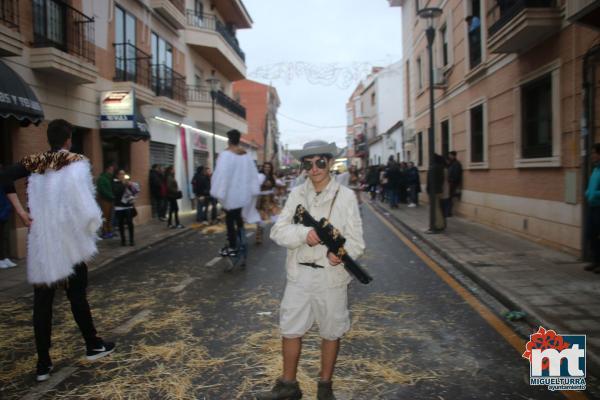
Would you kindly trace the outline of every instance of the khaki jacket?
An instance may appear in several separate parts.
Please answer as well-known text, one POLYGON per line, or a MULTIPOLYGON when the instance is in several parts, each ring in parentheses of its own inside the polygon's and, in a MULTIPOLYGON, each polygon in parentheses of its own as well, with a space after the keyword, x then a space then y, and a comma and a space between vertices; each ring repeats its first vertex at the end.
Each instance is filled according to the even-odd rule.
POLYGON ((328 217, 331 211, 330 222, 339 230, 346 239, 345 248, 349 255, 355 260, 362 255, 365 249, 361 219, 356 196, 352 190, 339 184, 332 176, 331 183, 317 196, 312 183, 309 178, 302 184, 293 189, 283 209, 271 231, 270 238, 281 246, 287 248, 286 268, 288 281, 297 281, 299 268, 311 268, 306 266, 299 265, 300 262, 312 262, 325 267, 328 288, 348 284, 352 279, 341 263, 335 267, 330 265, 327 256, 327 248, 321 244, 310 248, 306 242, 307 235, 312 228, 293 223, 293 218, 297 205, 301 203, 317 221, 324 217, 328 217), (332 204, 337 190, 338 193, 332 208, 332 204))

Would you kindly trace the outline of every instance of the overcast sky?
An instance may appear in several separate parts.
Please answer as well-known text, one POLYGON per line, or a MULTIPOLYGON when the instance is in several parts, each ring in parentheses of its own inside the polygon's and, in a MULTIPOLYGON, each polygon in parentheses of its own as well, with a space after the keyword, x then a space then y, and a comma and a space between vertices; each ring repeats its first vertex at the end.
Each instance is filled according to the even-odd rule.
POLYGON ((254 22, 252 29, 237 31, 241 46, 246 54, 248 78, 275 86, 280 96, 279 122, 282 142, 292 148, 298 148, 308 140, 320 138, 336 142, 340 148, 345 146, 346 102, 360 78, 371 66, 389 64, 401 58, 401 21, 400 8, 390 7, 387 0, 243 0, 254 22), (292 118, 307 123, 294 122, 292 118), (335 127, 328 130, 319 127, 335 127))

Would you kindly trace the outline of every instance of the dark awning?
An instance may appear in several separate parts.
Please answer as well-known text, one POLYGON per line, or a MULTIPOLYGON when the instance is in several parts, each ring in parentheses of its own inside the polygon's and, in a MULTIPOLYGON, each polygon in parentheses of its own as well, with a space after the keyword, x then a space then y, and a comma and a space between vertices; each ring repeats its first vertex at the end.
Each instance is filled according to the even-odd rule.
POLYGON ((44 117, 43 111, 41 105, 31 87, 14 71, 2 61, 0 61, 0 118, 6 118, 13 117, 20 121, 22 125, 26 126, 31 123, 38 124, 43 121, 44 117))
POLYGON ((137 107, 136 108, 135 115, 133 116, 134 120, 133 119, 134 126, 133 128, 111 129, 103 128, 100 130, 102 138, 117 138, 134 141, 145 140, 149 140, 151 137, 145 119, 137 107))

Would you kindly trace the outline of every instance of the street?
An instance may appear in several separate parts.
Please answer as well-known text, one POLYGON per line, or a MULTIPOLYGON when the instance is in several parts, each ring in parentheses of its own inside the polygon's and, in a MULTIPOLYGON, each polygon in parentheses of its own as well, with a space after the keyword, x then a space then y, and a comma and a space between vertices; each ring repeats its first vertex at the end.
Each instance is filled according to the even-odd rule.
MULTIPOLYGON (((90 275, 89 299, 100 336, 117 342, 117 350, 112 355, 94 363, 83 361, 84 347, 63 293, 55 299, 52 355, 55 367, 51 380, 39 385, 34 382, 35 355, 31 318, 31 296, 0 303, 0 399, 251 399, 254 393, 269 387, 281 371, 280 340, 277 327, 279 303, 285 284, 284 251, 268 239, 258 248, 252 236, 247 269, 224 273, 225 260, 214 258, 225 239, 222 230, 206 235, 197 229, 96 271, 90 275)), ((367 254, 361 259, 375 279, 370 285, 350 284, 352 330, 343 340, 334 380, 337 397, 341 399, 564 399, 562 394, 529 385, 529 366, 518 351, 455 290, 398 238, 370 207, 363 206, 363 215, 367 254)), ((305 341, 299 371, 299 380, 306 399, 314 399, 319 366, 319 341, 314 328, 305 341)))

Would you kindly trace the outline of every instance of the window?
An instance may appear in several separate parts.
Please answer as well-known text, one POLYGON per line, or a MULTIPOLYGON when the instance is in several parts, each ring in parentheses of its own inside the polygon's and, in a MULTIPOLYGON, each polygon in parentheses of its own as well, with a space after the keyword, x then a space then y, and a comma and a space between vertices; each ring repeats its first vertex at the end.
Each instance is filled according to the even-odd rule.
POLYGON ((376 94, 374 91, 371 95, 371 105, 375 105, 376 101, 376 94))
POLYGON ((49 43, 59 48, 63 48, 66 44, 65 33, 66 33, 65 24, 65 12, 63 4, 52 0, 33 0, 34 16, 34 35, 38 41, 49 43))
POLYGON ((441 136, 442 154, 445 158, 447 156, 450 150, 450 137, 449 120, 444 120, 441 124, 441 136))
POLYGON ((482 38, 481 19, 480 0, 470 0, 471 10, 471 14, 466 18, 468 34, 469 56, 470 68, 473 69, 481 63, 482 59, 482 38))
POLYGON ((362 104, 359 97, 359 99, 354 100, 354 117, 357 118, 361 117, 362 115, 362 104))
POLYGON ((353 110, 352 108, 348 108, 347 111, 347 125, 349 126, 353 124, 354 119, 354 115, 353 110))
POLYGON ((416 62, 417 62, 418 83, 418 88, 421 89, 423 88, 423 83, 422 64, 421 57, 418 57, 416 62))
POLYGON ((173 81, 172 66, 173 68, 173 50, 171 45, 155 33, 152 33, 151 39, 152 55, 152 77, 153 87, 158 94, 172 97, 173 81))
POLYGON ((420 6, 419 2, 420 2, 419 0, 415 0, 415 10, 417 14, 418 14, 418 13, 420 10, 420 6))
POLYGON ((117 78, 126 81, 135 81, 136 73, 136 21, 133 16, 117 6, 115 9, 115 65, 117 78))
POLYGON ((476 163, 484 162, 484 116, 483 103, 470 109, 470 134, 471 156, 471 162, 476 163))
POLYGON ((422 132, 418 132, 417 135, 417 153, 418 151, 417 158, 417 165, 422 167, 423 163, 423 141, 422 132))
POLYGON ((448 43, 448 32, 447 25, 444 25, 440 30, 441 44, 442 66, 445 67, 449 64, 448 43))
POLYGON ((195 16, 201 19, 203 18, 204 10, 204 6, 202 2, 202 0, 194 0, 194 12, 195 16))
POLYGON ((552 142, 553 126, 552 121, 553 117, 552 110, 552 74, 548 74, 540 78, 524 85, 521 89, 522 153, 523 158, 539 158, 552 156, 552 142))

